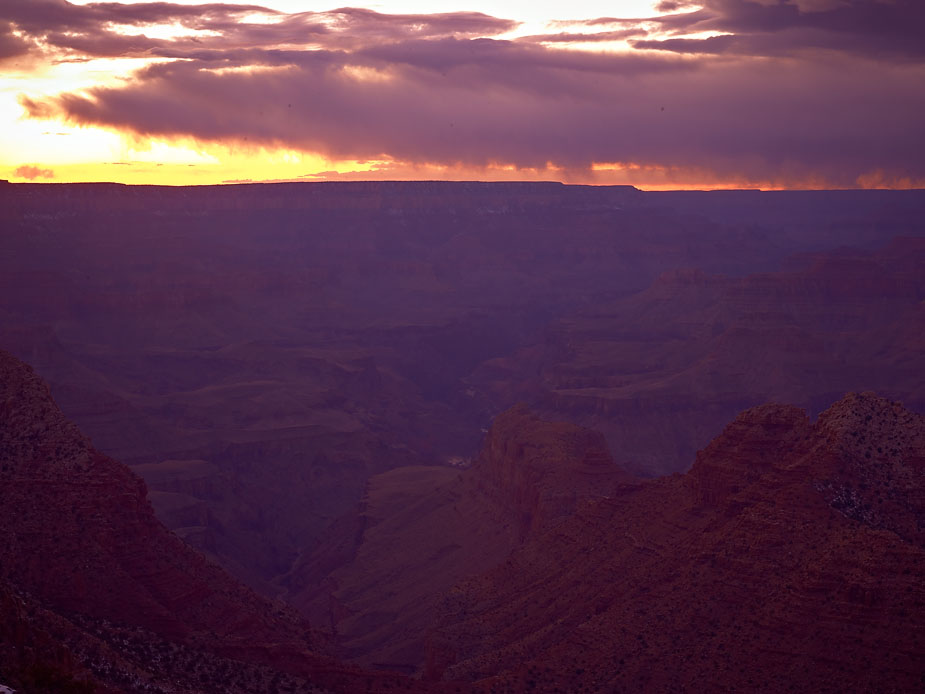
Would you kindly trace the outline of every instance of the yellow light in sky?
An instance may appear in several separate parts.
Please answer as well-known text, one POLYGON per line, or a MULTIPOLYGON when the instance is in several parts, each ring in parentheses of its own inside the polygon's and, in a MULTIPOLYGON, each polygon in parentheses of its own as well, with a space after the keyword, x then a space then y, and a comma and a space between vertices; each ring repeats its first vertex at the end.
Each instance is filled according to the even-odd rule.
MULTIPOLYGON (((500 165, 477 170, 422 164, 413 166, 386 162, 333 161, 311 153, 182 141, 149 140, 99 128, 74 126, 66 123, 28 119, 17 99, 22 95, 35 98, 66 92, 79 92, 94 86, 113 84, 153 61, 137 59, 98 59, 87 61, 21 66, 18 71, 7 64, 0 73, 0 177, 12 180, 97 181, 172 184, 209 184, 235 180, 295 179, 316 176, 406 176, 461 178, 498 177, 555 178, 559 170, 518 170, 500 165)), ((343 6, 362 7, 384 13, 424 13, 474 11, 522 22, 508 37, 550 32, 550 22, 614 16, 625 17, 653 16, 656 0, 576 0, 567 4, 545 0, 401 0, 377 2, 322 3, 299 0, 259 0, 253 4, 288 13, 336 9, 343 6)), ((116 27, 123 34, 145 34, 152 38, 209 35, 174 24, 139 27, 116 27)), ((355 67, 353 77, 364 81, 389 79, 389 75, 370 68, 355 67)), ((272 15, 256 13, 247 20, 273 22, 272 15)), ((187 5, 201 4, 203 0, 172 0, 187 5)), ((88 4, 91 0, 71 0, 74 5, 88 4)))

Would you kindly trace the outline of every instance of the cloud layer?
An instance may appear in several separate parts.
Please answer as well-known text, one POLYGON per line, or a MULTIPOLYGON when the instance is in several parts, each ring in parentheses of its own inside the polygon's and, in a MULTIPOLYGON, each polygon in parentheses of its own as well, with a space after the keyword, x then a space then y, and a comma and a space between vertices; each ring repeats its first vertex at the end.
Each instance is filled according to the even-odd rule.
POLYGON ((699 9, 686 11, 675 3, 662 3, 683 11, 652 19, 654 24, 671 32, 721 32, 727 36, 688 40, 668 39, 637 42, 636 48, 659 48, 687 53, 729 53, 746 56, 797 56, 820 50, 867 56, 878 60, 920 62, 925 56, 925 4, 919 0, 703 0, 699 9))
POLYGON ((561 25, 562 32, 510 40, 496 38, 515 28, 515 22, 468 12, 432 15, 386 15, 359 8, 285 15, 247 5, 97 4, 75 6, 59 0, 17 3, 0 0, 0 60, 39 52, 47 58, 148 57, 161 59, 118 86, 99 87, 80 94, 24 95, 20 101, 31 116, 107 127, 147 136, 240 142, 320 152, 332 157, 478 167, 493 164, 543 168, 549 163, 569 171, 589 170, 596 161, 706 172, 715 178, 795 185, 853 186, 868 180, 925 180, 925 42, 925 3, 913 0, 707 0, 697 5, 663 2, 665 14, 643 20, 610 18, 561 25), (170 40, 146 37, 146 26, 176 23, 194 34, 170 40), (624 39, 633 47, 621 52, 589 52, 572 45, 624 39), (248 20, 259 10, 269 23, 248 20), (142 35, 119 33, 130 26, 142 35))

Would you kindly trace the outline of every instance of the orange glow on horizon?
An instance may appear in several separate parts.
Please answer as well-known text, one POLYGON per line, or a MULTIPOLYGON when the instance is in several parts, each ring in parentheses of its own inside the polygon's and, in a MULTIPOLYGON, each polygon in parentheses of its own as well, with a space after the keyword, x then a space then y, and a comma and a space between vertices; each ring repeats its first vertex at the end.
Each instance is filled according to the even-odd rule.
MULTIPOLYGON (((31 58, 20 63, 5 63, 0 72, 0 178, 13 181, 86 182, 104 181, 134 184, 198 185, 247 180, 325 180, 362 177, 411 179, 443 177, 454 180, 563 180, 593 184, 600 175, 576 172, 572 174, 551 165, 537 171, 502 163, 479 167, 418 163, 337 161, 309 152, 248 147, 238 143, 165 142, 108 128, 80 126, 60 120, 30 119, 19 101, 22 96, 39 100, 56 94, 82 92, 97 86, 115 86, 130 78, 135 70, 166 59, 100 58, 86 60, 63 54, 47 54, 41 62, 31 58)), ((519 24, 505 39, 542 32, 561 19, 562 8, 557 2, 533 1, 458 2, 434 0, 399 0, 387 3, 351 3, 350 7, 367 7, 381 13, 430 13, 472 11, 518 20, 519 24)), ((168 40, 214 36, 214 32, 201 31, 179 23, 140 25, 111 25, 118 34, 168 40)), ((304 0, 270 0, 256 4, 269 8, 270 12, 255 12, 244 17, 244 21, 271 24, 282 20, 286 13, 334 9, 337 5, 308 7, 304 0)), ((613 5, 602 0, 582 0, 568 9, 568 20, 580 20, 612 14, 613 5)), ((358 83, 387 82, 393 77, 386 71, 366 66, 349 66, 346 72, 358 83)), ((620 6, 621 17, 652 17, 658 0, 628 0, 620 6)), ((283 71, 285 66, 214 67, 215 72, 283 71)), ((179 0, 180 4, 197 5, 202 0, 179 0)), ((71 0, 76 5, 86 5, 91 0, 71 0)), ((599 50, 605 46, 588 45, 588 50, 599 50)))
MULTIPOLYGON (((56 44, 39 33, 31 54, 0 63, 0 178, 16 182, 111 182, 131 184, 206 185, 250 181, 409 180, 557 181, 584 185, 632 185, 644 190, 795 189, 823 189, 833 187, 832 181, 850 182, 857 188, 925 188, 925 179, 881 168, 881 161, 865 162, 840 179, 826 167, 832 179, 805 173, 811 166, 785 165, 775 168, 740 157, 741 164, 726 163, 723 172, 703 167, 665 165, 673 157, 658 146, 651 149, 653 161, 593 161, 590 165, 567 166, 553 160, 532 168, 507 161, 490 161, 482 165, 446 163, 454 156, 476 161, 504 150, 512 160, 528 161, 546 146, 546 140, 529 141, 530 150, 511 148, 473 152, 474 135, 454 149, 437 147, 420 152, 403 141, 357 137, 358 145, 348 138, 323 140, 326 124, 319 125, 317 139, 299 137, 316 126, 311 118, 295 123, 289 131, 262 127, 274 117, 281 121, 287 112, 270 101, 251 131, 238 126, 213 129, 193 127, 179 118, 180 125, 161 128, 139 119, 138 129, 153 132, 190 132, 206 138, 229 132, 240 138, 250 132, 256 145, 241 140, 150 137, 113 127, 81 125, 58 115, 52 104, 56 95, 75 94, 92 100, 93 88, 126 85, 138 71, 158 63, 188 59, 164 57, 184 41, 203 41, 204 50, 210 48, 207 39, 221 37, 220 32, 194 28, 197 21, 182 19, 169 23, 107 24, 122 36, 158 39, 169 49, 159 53, 142 41, 135 53, 119 52, 120 41, 112 53, 150 57, 91 58, 68 44, 56 44), (288 141, 323 150, 327 145, 344 157, 368 155, 369 160, 349 159, 279 145, 288 141), (436 157, 442 148, 444 161, 402 161, 376 150, 392 148, 407 157, 436 157), (31 116, 24 104, 36 103, 31 116)), ((349 2, 349 7, 370 9, 383 14, 469 12, 482 12, 498 18, 516 20, 517 27, 502 21, 503 35, 485 29, 489 38, 506 40, 562 32, 572 35, 603 33, 627 24, 612 17, 635 18, 636 24, 647 25, 648 38, 699 39, 732 35, 717 31, 659 32, 659 0, 626 0, 617 5, 603 0, 579 0, 566 8, 549 0, 472 0, 396 0, 392 2, 349 2)), ((358 61, 340 66, 341 82, 359 93, 402 84, 402 70, 385 61, 383 67, 358 61)), ((267 25, 281 22, 292 13, 329 11, 340 4, 321 5, 303 0, 269 0, 255 4, 268 8, 241 15, 237 21, 261 25, 252 35, 260 37, 267 25)), ((278 63, 203 62, 197 70, 217 75, 245 73, 270 83, 294 68, 281 57, 278 63)), ((543 49, 570 50, 584 54, 598 52, 620 53, 629 49, 630 41, 542 41, 543 49)), ((374 118, 359 122, 367 129, 375 127, 376 106, 358 99, 335 113, 334 121, 351 108, 374 118)), ((236 38, 234 48, 268 47, 282 50, 300 33, 294 30, 276 44, 260 44, 261 38, 236 38)), ((587 163, 591 155, 620 156, 618 148, 601 146, 603 136, 582 150, 580 162, 587 163)), ((431 85, 441 81, 438 56, 421 70, 432 82, 422 81, 419 91, 429 98, 431 85)), ((224 119, 225 114, 193 111, 196 125, 224 119)), ((541 156, 572 157, 568 131, 560 138, 567 144, 541 156)), ((86 122, 129 123, 118 105, 112 118, 86 122)), ((700 155, 679 156, 677 161, 688 162, 712 159, 712 151, 700 155)), ((662 104, 659 87, 669 94, 655 76, 651 98, 662 104)), ((683 4, 668 14, 693 12, 698 4, 683 4)), ((401 129, 401 117, 391 115, 390 126, 401 129)), ((314 52, 314 43, 303 41, 294 45, 314 52)), ((202 4, 204 0, 174 0, 187 6, 202 4)), ((504 105, 521 98, 513 90, 504 105)), ((75 5, 86 5, 92 0, 70 0, 75 5)), ((632 103, 647 102, 648 91, 632 103)), ((325 50, 340 51, 340 44, 333 43, 325 50)), ((477 102, 480 94, 473 88, 471 102, 477 102)), ((637 82, 648 78, 629 72, 637 82)), ((686 132, 675 120, 670 127, 686 132)), ((288 86, 287 96, 301 88, 288 86)), ((611 122, 593 112, 598 122, 611 122)), ((695 58, 682 56, 678 60, 694 62, 695 58)), ((578 89, 575 101, 585 97, 578 89)), ((426 106, 415 111, 430 114, 426 106)), ((621 127, 615 115, 613 129, 621 127)), ((512 121, 511 128, 524 127, 512 121)))
MULTIPOLYGON (((790 180, 756 180, 741 176, 722 178, 707 170, 677 168, 626 162, 595 163, 589 169, 571 170, 548 161, 544 167, 518 167, 509 163, 494 162, 483 166, 448 165, 437 163, 400 162, 387 159, 371 161, 334 161, 319 155, 290 150, 187 143, 171 144, 158 141, 136 140, 135 145, 124 149, 124 160, 94 163, 71 162, 55 165, 35 161, 14 167, 0 168, 0 177, 15 183, 34 182, 65 183, 90 182, 109 182, 136 185, 175 185, 179 186, 274 182, 421 180, 480 181, 552 181, 581 185, 630 185, 647 191, 758 189, 762 190, 813 189, 830 188, 823 179, 809 178, 790 180)), ((925 188, 925 181, 896 180, 879 171, 860 178, 857 183, 858 188, 925 188)))

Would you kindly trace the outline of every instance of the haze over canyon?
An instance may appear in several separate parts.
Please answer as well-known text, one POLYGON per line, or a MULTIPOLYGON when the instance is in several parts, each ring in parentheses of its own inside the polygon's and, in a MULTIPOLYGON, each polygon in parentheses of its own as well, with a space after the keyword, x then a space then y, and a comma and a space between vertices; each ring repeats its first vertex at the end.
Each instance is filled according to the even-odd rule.
POLYGON ((915 691, 925 682, 925 275, 925 190, 644 192, 631 187, 435 181, 288 183, 183 188, 108 184, 0 184, 0 683, 24 692, 308 692, 915 691))

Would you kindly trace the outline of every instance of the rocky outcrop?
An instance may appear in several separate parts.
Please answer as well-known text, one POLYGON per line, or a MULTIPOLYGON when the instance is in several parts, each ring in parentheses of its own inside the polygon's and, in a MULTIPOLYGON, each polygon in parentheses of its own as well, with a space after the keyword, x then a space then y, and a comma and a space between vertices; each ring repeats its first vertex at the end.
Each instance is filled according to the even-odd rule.
POLYGON ((392 687, 416 685, 390 673, 365 674, 314 651, 324 647, 301 618, 281 604, 264 600, 188 547, 157 520, 146 498, 145 483, 126 467, 100 453, 57 408, 46 386, 28 366, 0 351, 0 606, 3 610, 0 646, 0 668, 5 682, 34 691, 67 691, 172 692, 269 692, 285 686, 290 691, 381 691, 392 687))
MULTIPOLYGON (((194 493, 175 491, 173 482, 150 468, 156 511, 191 543, 260 590, 290 570, 300 549, 322 541, 330 523, 356 506, 370 476, 408 465, 438 465, 477 454, 481 431, 495 415, 522 400, 548 419, 565 419, 603 431, 620 463, 651 475, 680 469, 738 410, 774 398, 817 409, 848 389, 876 389, 910 401, 921 367, 922 308, 913 306, 901 321, 850 335, 844 343, 870 345, 833 371, 828 341, 761 304, 762 291, 804 307, 820 282, 798 282, 779 296, 771 282, 755 282, 744 298, 722 294, 741 276, 772 270, 788 254, 847 245, 876 246, 897 235, 920 236, 925 199, 920 191, 846 191, 835 193, 651 193, 623 187, 571 186, 556 183, 336 182, 183 187, 94 184, 7 184, 0 194, 0 345, 30 362, 51 386, 58 404, 103 453, 129 465, 205 459, 213 477, 194 493), (606 315, 616 300, 642 290, 662 276, 656 288, 618 315, 606 315), (865 382, 845 382, 844 374, 869 374, 873 362, 879 366, 865 382)), ((827 302, 880 292, 893 303, 903 297, 849 257, 836 269, 850 291, 819 291, 827 302)), ((909 239, 884 279, 924 277, 909 239)), ((823 303, 808 322, 828 325, 852 316, 823 303)))
POLYGON ((708 508, 719 508, 778 467, 782 458, 793 453, 795 445, 804 443, 812 429, 810 421, 803 410, 793 406, 769 404, 747 410, 738 416, 707 448, 700 452, 688 476, 689 483, 696 491, 698 503, 708 508))
POLYGON ((770 404, 743 412, 699 455, 689 473, 647 482, 580 508, 577 513, 532 538, 504 564, 457 587, 443 605, 443 624, 433 642, 432 674, 473 679, 481 691, 731 691, 910 691, 922 687, 921 657, 925 640, 925 555, 921 543, 925 418, 873 394, 847 395, 813 423, 797 408, 770 404))
POLYGON ((518 535, 523 539, 557 519, 571 515, 581 501, 609 495, 619 481, 629 481, 630 477, 615 465, 603 437, 599 432, 562 422, 543 421, 521 404, 498 416, 491 427, 482 450, 469 475, 481 487, 491 486, 500 503, 514 513, 518 520, 518 535))
POLYGON ((124 466, 99 453, 71 422, 67 421, 52 401, 47 387, 24 365, 3 352, 0 356, 0 470, 4 535, 0 551, 4 577, 58 609, 116 622, 140 625, 166 637, 184 639, 193 634, 214 631, 220 638, 275 641, 281 637, 298 641, 305 636, 305 626, 292 621, 282 632, 271 608, 186 547, 157 521, 146 498, 145 483, 124 466))
POLYGON ((443 467, 403 467, 371 478, 361 507, 336 523, 323 545, 305 550, 305 557, 285 580, 289 599, 318 625, 331 626, 344 655, 361 664, 419 673, 425 665, 425 647, 443 595, 459 582, 494 568, 530 537, 561 522, 591 500, 607 497, 632 480, 614 463, 600 434, 571 424, 542 421, 521 405, 499 415, 490 429, 478 458, 464 471, 443 467))
MULTIPOLYGON (((398 468, 373 479, 357 516, 290 577, 291 596, 304 609, 324 599, 346 655, 379 667, 426 671, 428 682, 384 672, 365 673, 316 654, 322 638, 282 606, 263 600, 194 553, 156 521, 139 477, 99 452, 58 410, 44 385, 26 365, 0 352, 0 665, 3 682, 30 691, 206 692, 443 691, 719 691, 912 691, 920 688, 925 616, 925 502, 925 418, 873 393, 849 394, 812 422, 798 407, 770 404, 742 412, 698 457, 688 474, 635 482, 614 465, 599 434, 568 424, 544 422, 521 406, 498 417, 476 462, 463 471, 440 467, 398 468)), ((179 495, 199 490, 203 462, 186 460, 164 471, 179 495)))
POLYGON ((602 431, 624 465, 638 474, 664 474, 687 469, 695 455, 738 411, 770 401, 791 402, 816 413, 846 391, 875 390, 919 407, 925 405, 925 361, 921 329, 925 322, 925 243, 922 239, 898 238, 876 251, 840 250, 802 255, 786 271, 728 278, 691 269, 665 272, 647 289, 631 297, 592 305, 550 324, 541 343, 522 349, 517 359, 495 360, 478 368, 467 380, 501 408, 523 398, 543 417, 561 418, 602 431))
POLYGON ((848 517, 875 529, 888 530, 906 541, 925 549, 925 429, 922 425, 922 418, 898 404, 869 393, 850 395, 820 415, 818 429, 825 438, 827 450, 835 453, 830 474, 816 482, 816 487, 831 506, 848 517))

